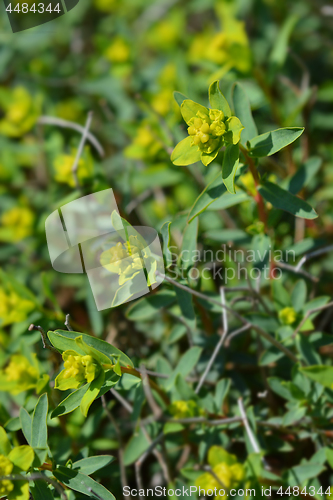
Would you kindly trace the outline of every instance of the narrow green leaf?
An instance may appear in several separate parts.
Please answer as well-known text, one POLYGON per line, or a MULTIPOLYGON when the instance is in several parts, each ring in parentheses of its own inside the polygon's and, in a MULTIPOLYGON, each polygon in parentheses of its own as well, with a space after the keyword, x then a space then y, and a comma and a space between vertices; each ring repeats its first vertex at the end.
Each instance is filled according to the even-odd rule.
POLYGON ((46 392, 39 399, 33 413, 32 419, 31 442, 31 446, 34 448, 47 449, 48 443, 47 421, 48 407, 48 400, 46 392))
POLYGON ((48 484, 46 481, 41 479, 42 480, 36 480, 31 484, 30 482, 30 490, 34 500, 54 500, 54 497, 52 492, 48 486, 48 484))
POLYGON ((241 143, 245 145, 249 141, 258 135, 257 128, 253 118, 249 99, 243 87, 240 83, 236 82, 233 88, 233 103, 235 115, 239 118, 244 127, 241 136, 241 143))
POLYGON ((227 101, 224 96, 221 92, 219 87, 219 83, 220 82, 216 81, 210 85, 209 90, 209 98, 210 104, 212 109, 218 109, 222 111, 223 111, 224 115, 228 118, 231 116, 231 112, 230 107, 227 101))
POLYGON ((171 161, 176 165, 181 166, 185 166, 190 165, 197 162, 201 160, 201 152, 198 147, 192 144, 192 137, 188 136, 177 144, 171 155, 171 161))
POLYGON ((0 426, 0 454, 7 456, 11 449, 11 445, 6 432, 4 428, 0 426))
POLYGON ((304 128, 298 127, 291 127, 287 128, 283 128, 274 130, 270 132, 265 133, 254 138, 248 141, 247 145, 249 152, 250 156, 255 157, 263 157, 272 155, 292 143, 300 137, 304 130, 304 128))
POLYGON ((236 193, 235 186, 235 177, 239 164, 239 149, 238 145, 228 145, 224 153, 224 156, 222 168, 222 178, 225 185, 227 189, 230 193, 234 194, 236 193))
POLYGON ((226 192, 226 188, 221 178, 221 174, 219 172, 214 179, 210 182, 198 197, 194 203, 190 211, 188 218, 188 222, 190 222, 196 217, 203 212, 216 200, 222 196, 226 192))
POLYGON ((169 221, 164 223, 160 230, 163 240, 163 253, 166 265, 166 268, 169 268, 172 264, 172 253, 169 249, 171 239, 170 230, 171 222, 169 221))
POLYGON ((104 500, 115 500, 115 497, 108 490, 88 476, 79 472, 78 470, 69 469, 69 468, 59 465, 53 472, 56 479, 68 487, 73 490, 84 494, 85 495, 96 499, 96 495, 104 500))
POLYGON ((184 231, 181 252, 181 256, 182 266, 184 269, 188 269, 192 266, 195 261, 197 244, 198 228, 198 219, 196 219, 189 223, 188 223, 184 231))
POLYGON ((19 416, 23 433, 29 445, 31 445, 32 425, 32 418, 28 412, 22 407, 20 410, 20 414, 19 416))
POLYGON ((180 307, 183 319, 188 326, 191 332, 195 329, 196 325, 196 318, 194 309, 193 304, 193 299, 192 295, 181 289, 177 287, 174 287, 176 294, 178 303, 180 307))
POLYGON ((82 459, 72 463, 72 469, 77 470, 81 473, 86 475, 90 475, 99 470, 105 467, 111 463, 114 459, 114 457, 110 455, 97 455, 99 456, 94 456, 82 459))
POLYGON ((289 179, 287 181, 283 187, 292 193, 296 195, 303 187, 306 187, 311 180, 318 172, 322 164, 322 159, 319 157, 311 157, 302 165, 300 167, 294 175, 289 179))
POLYGON ((298 21, 298 16, 292 15, 287 18, 282 27, 279 31, 270 56, 270 62, 274 69, 282 67, 286 59, 288 52, 288 47, 289 39, 295 26, 298 21))
POLYGON ((81 411, 84 416, 86 417, 88 413, 90 407, 99 394, 100 390, 103 385, 105 378, 105 374, 104 370, 102 370, 97 378, 92 381, 89 385, 88 389, 85 393, 81 401, 80 406, 81 411))
POLYGON ((265 200, 271 203, 273 207, 282 210, 289 212, 295 216, 306 219, 314 219, 318 217, 317 213, 315 211, 308 203, 286 191, 277 185, 267 181, 264 185, 259 186, 258 190, 265 200))
POLYGON ((81 401, 84 395, 88 391, 89 384, 86 384, 66 397, 53 411, 50 418, 54 418, 71 412, 80 406, 81 401))

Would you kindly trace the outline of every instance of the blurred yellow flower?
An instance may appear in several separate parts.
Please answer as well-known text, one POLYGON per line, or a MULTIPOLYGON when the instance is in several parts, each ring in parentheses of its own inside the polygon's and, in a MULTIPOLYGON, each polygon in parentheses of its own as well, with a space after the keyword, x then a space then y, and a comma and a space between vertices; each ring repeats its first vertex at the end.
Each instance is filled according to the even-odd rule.
POLYGON ((103 12, 109 13, 114 11, 116 6, 117 6, 117 1, 115 0, 94 0, 94 4, 96 8, 97 9, 103 12))
POLYGON ((0 237, 0 241, 17 242, 31 235, 33 231, 34 215, 32 211, 27 207, 22 207, 18 206, 10 209, 4 212, 1 217, 0 237))
POLYGON ((141 258, 141 251, 143 250, 143 246, 139 241, 137 236, 129 235, 129 240, 123 243, 119 242, 118 243, 102 253, 100 259, 101 264, 109 271, 119 275, 119 285, 123 285, 127 281, 134 278, 143 268, 143 262, 141 258))
POLYGON ((55 112, 56 116, 66 120, 75 122, 79 122, 82 116, 83 107, 80 101, 76 99, 69 99, 61 101, 57 104, 55 108, 55 112))
POLYGON ((154 132, 149 124, 145 123, 142 123, 137 130, 137 134, 132 142, 125 150, 125 154, 128 158, 141 159, 141 160, 154 158, 162 149, 162 145, 158 137, 154 132))
POLYGON ((40 375, 37 362, 36 355, 33 355, 33 359, 34 365, 32 365, 26 357, 20 354, 14 354, 10 359, 9 364, 4 369, 0 370, 0 390, 3 391, 9 392, 14 395, 18 394, 29 389, 36 388, 40 375))
POLYGON ((0 121, 0 133, 10 137, 19 137, 26 133, 34 126, 41 111, 41 96, 34 97, 23 87, 20 86, 13 89, 0 88, 0 106, 4 115, 4 116, 0 121))
POLYGON ((125 63, 129 61, 131 53, 130 48, 126 41, 121 37, 117 37, 105 51, 105 57, 113 63, 125 63))
POLYGON ((228 496, 228 491, 225 492, 225 495, 220 495, 219 491, 226 488, 228 490, 232 488, 236 488, 244 479, 245 475, 245 471, 244 466, 240 463, 238 463, 236 456, 229 453, 220 446, 212 446, 208 453, 208 462, 211 467, 213 474, 209 472, 203 474, 196 479, 195 485, 205 490, 214 490, 216 488, 218 494, 213 498, 216 500, 225 500, 228 496))
POLYGON ((198 405, 195 400, 190 400, 186 401, 182 400, 174 401, 168 408, 169 413, 177 419, 190 418, 198 416, 202 416, 206 413, 198 405))
MULTIPOLYGON (((8 458, 3 455, 0 455, 0 477, 3 476, 7 476, 11 474, 13 470, 14 465, 13 464, 8 458)), ((14 486, 13 482, 7 479, 4 479, 0 481, 0 498, 1 498, 8 495, 14 488, 14 486)))
POLYGON ((285 308, 279 311, 278 315, 281 322, 285 325, 291 325, 295 322, 297 318, 297 314, 294 308, 290 307, 285 307, 285 308))
MULTIPOLYGON (((54 179, 58 182, 67 184, 72 187, 75 187, 75 179, 72 171, 76 156, 76 152, 74 149, 71 154, 62 154, 56 157, 54 161, 53 165, 55 172, 54 179)), ((85 148, 84 155, 79 159, 77 174, 79 181, 83 182, 86 179, 91 178, 93 171, 93 161, 89 153, 89 148, 85 148)))

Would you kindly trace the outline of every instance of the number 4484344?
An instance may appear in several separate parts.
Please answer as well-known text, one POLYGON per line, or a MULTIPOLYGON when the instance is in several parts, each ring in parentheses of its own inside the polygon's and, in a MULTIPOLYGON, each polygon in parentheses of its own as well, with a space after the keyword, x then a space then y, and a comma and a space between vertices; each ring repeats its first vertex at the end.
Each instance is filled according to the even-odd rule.
POLYGON ((13 9, 11 2, 6 9, 6 11, 11 13, 14 12, 21 13, 42 13, 47 12, 51 13, 54 12, 61 13, 61 10, 59 2, 53 9, 51 3, 47 6, 43 3, 35 3, 29 7, 28 3, 21 3, 23 4, 17 3, 16 5, 13 9))
MULTIPOLYGON (((321 487, 320 488, 316 490, 315 486, 305 487, 302 490, 301 488, 297 486, 291 487, 290 486, 286 489, 284 490, 282 486, 278 489, 277 494, 280 495, 289 495, 296 496, 300 495, 305 496, 307 495, 312 496, 318 495, 322 496, 323 495, 327 496, 326 495, 330 496, 331 494, 331 487, 328 487, 326 490, 321 487)), ((332 489, 332 494, 333 492, 333 487, 332 489)))

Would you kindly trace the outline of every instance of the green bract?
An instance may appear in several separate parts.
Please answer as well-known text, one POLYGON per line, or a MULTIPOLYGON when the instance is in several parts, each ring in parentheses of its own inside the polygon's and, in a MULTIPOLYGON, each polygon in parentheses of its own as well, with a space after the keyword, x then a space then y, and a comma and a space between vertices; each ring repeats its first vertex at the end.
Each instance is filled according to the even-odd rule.
POLYGON ((185 166, 196 162, 200 160, 206 166, 216 158, 221 147, 231 144, 236 145, 240 140, 241 132, 244 128, 239 119, 235 116, 231 116, 230 108, 219 88, 218 82, 213 82, 209 89, 209 98, 212 109, 207 108, 191 100, 185 99, 181 104, 180 109, 183 117, 188 126, 188 132, 189 136, 178 144, 171 155, 171 159, 175 165, 180 165, 185 166))
POLYGON ((48 336, 52 345, 62 353, 64 364, 64 368, 55 379, 55 388, 62 390, 75 389, 75 391, 62 401, 53 412, 53 417, 68 413, 80 406, 81 412, 86 416, 90 407, 94 400, 102 395, 117 383, 122 374, 121 370, 121 366, 132 367, 132 362, 125 354, 109 344, 101 340, 77 332, 57 330, 48 332, 48 336))

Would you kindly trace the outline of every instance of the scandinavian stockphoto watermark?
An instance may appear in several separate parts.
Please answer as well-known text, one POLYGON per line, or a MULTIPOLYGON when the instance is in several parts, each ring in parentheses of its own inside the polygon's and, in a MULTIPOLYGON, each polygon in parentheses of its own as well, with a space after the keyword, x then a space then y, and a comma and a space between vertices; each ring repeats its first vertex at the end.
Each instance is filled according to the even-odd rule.
POLYGON ((80 0, 25 0, 21 1, 13 0, 3 0, 5 7, 13 33, 24 31, 47 23, 62 16, 73 9, 78 4, 80 0))
POLYGON ((86 273, 95 301, 98 310, 102 310, 117 306, 147 294, 163 282, 164 270, 163 255, 159 238, 157 233, 153 228, 142 226, 130 226, 119 214, 117 205, 112 188, 79 198, 57 209, 46 219, 45 226, 48 249, 53 269, 61 273, 86 273))
POLYGON ((169 276, 175 279, 184 279, 187 277, 193 280, 202 279, 211 279, 218 280, 225 285, 234 280, 256 280, 261 279, 265 280, 278 279, 282 278, 282 271, 279 266, 279 263, 296 263, 296 254, 294 250, 283 251, 275 249, 270 245, 263 249, 236 249, 230 244, 223 244, 220 249, 214 251, 210 249, 198 250, 182 250, 180 254, 177 253, 177 247, 171 246, 169 248, 172 261, 175 265, 178 261, 182 265, 170 267, 168 271, 169 276))

